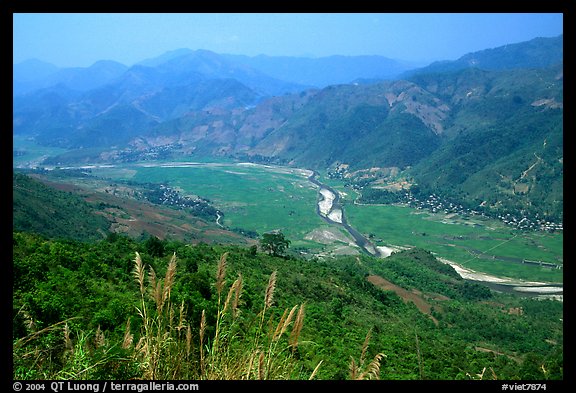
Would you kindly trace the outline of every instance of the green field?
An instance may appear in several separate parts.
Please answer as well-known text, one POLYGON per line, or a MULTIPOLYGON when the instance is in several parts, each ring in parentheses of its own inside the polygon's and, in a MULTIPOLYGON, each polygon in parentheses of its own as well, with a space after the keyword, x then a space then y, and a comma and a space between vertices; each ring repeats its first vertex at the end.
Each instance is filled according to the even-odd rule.
POLYGON ((540 232, 519 231, 506 226, 498 221, 484 217, 464 218, 457 216, 435 213, 402 206, 379 206, 355 205, 350 203, 345 206, 348 222, 363 234, 371 236, 373 241, 378 245, 398 247, 420 247, 430 250, 440 257, 450 260, 471 269, 495 275, 529 280, 553 282, 562 282, 562 270, 519 263, 522 259, 547 262, 561 265, 563 261, 563 234, 540 232))
MULTIPOLYGON (((498 221, 479 216, 468 218, 453 215, 437 214, 402 206, 357 205, 352 202, 356 195, 332 180, 331 185, 348 194, 343 200, 348 223, 373 241, 376 245, 402 248, 418 246, 432 251, 439 257, 453 261, 471 269, 494 275, 535 281, 562 282, 563 270, 520 263, 522 259, 547 262, 561 265, 563 261, 563 238, 561 233, 525 232, 512 229, 498 221)), ((94 174, 143 182, 166 183, 188 195, 197 195, 210 200, 216 208, 224 212, 223 225, 229 228, 239 228, 256 232, 260 235, 268 231, 281 230, 292 243, 291 248, 307 249, 315 253, 346 246, 342 241, 334 241, 330 246, 305 238, 314 231, 331 229, 342 234, 343 229, 331 227, 316 214, 318 189, 310 183, 301 171, 286 168, 228 163, 204 163, 195 165, 151 163, 145 166, 135 165, 94 170, 94 174)))
POLYGON ((41 146, 35 143, 32 138, 21 135, 13 135, 13 150, 15 153, 13 156, 13 166, 18 167, 22 166, 27 167, 33 167, 40 164, 43 159, 47 157, 52 156, 66 152, 65 149, 41 146))
POLYGON ((305 239, 306 235, 315 229, 330 226, 315 214, 317 195, 317 190, 300 171, 260 166, 219 163, 206 163, 192 166, 151 166, 147 167, 133 166, 122 168, 99 169, 96 173, 102 175, 142 182, 165 183, 180 190, 184 195, 197 195, 210 200, 213 205, 225 214, 221 223, 228 228, 239 228, 256 232, 260 235, 268 231, 281 230, 291 242, 292 248, 306 248, 318 251, 323 245, 305 239))

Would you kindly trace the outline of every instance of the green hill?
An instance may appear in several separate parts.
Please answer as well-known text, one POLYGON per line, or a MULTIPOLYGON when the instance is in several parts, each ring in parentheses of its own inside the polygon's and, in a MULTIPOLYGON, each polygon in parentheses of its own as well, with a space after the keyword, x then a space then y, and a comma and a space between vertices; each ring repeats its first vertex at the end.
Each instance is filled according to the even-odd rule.
POLYGON ((428 190, 477 206, 482 203, 488 210, 508 212, 516 211, 553 220, 561 221, 563 216, 563 78, 560 66, 542 70, 491 72, 476 70, 467 70, 445 76, 444 84, 438 84, 439 78, 424 77, 417 80, 429 89, 434 89, 440 95, 449 99, 453 109, 453 114, 446 126, 445 133, 448 139, 433 153, 408 171, 420 185, 428 190))
POLYGON ((13 176, 13 228, 16 230, 39 233, 49 237, 59 237, 80 240, 96 240, 104 238, 107 234, 110 224, 105 217, 96 213, 96 209, 77 195, 52 188, 33 178, 14 171, 13 176))
POLYGON ((92 244, 52 240, 15 231, 13 243, 14 285, 13 311, 14 379, 167 379, 172 380, 231 379, 321 379, 444 380, 477 379, 522 380, 563 380, 562 302, 524 298, 490 292, 486 287, 461 279, 452 268, 437 261, 430 253, 417 249, 395 253, 384 261, 367 257, 343 257, 325 260, 272 257, 248 248, 200 244, 195 246, 175 241, 135 241, 119 235, 92 244))
POLYGON ((384 82, 373 85, 348 85, 330 86, 320 91, 309 100, 304 107, 292 114, 285 123, 263 138, 252 151, 252 153, 279 158, 298 166, 322 169, 339 162, 348 163, 355 168, 364 168, 372 166, 399 166, 403 167, 414 164, 428 155, 439 145, 440 141, 436 127, 445 115, 434 95, 409 82, 399 81, 397 82, 384 82))

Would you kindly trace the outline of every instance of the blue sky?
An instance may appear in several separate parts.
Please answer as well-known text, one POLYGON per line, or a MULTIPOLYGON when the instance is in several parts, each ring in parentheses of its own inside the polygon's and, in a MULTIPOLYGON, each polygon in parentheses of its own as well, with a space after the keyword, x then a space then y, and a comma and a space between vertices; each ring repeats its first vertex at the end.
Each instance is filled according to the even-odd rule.
POLYGON ((218 53, 255 55, 320 57, 332 55, 380 55, 395 59, 423 63, 439 60, 454 60, 467 53, 512 43, 526 41, 536 37, 554 37, 563 33, 563 15, 559 13, 536 14, 532 13, 424 13, 280 13, 276 14, 240 13, 118 13, 99 14, 81 13, 15 13, 13 17, 13 63, 35 58, 63 67, 87 67, 99 60, 114 60, 129 66, 144 59, 158 56, 167 51, 183 48, 211 50, 218 53))

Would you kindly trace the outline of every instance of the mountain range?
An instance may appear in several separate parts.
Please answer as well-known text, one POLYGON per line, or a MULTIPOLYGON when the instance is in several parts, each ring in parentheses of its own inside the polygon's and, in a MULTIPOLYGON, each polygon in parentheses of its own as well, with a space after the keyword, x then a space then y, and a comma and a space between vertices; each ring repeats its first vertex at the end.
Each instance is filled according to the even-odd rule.
POLYGON ((222 156, 261 162, 270 162, 324 170, 347 168, 346 176, 369 168, 373 172, 394 168, 422 189, 495 209, 515 210, 561 220, 563 213, 563 36, 543 38, 468 54, 455 61, 438 62, 416 70, 399 61, 376 56, 347 57, 339 56, 317 59, 223 55, 204 50, 175 50, 129 67, 110 61, 101 61, 88 68, 59 69, 45 63, 30 61, 14 66, 13 133, 35 139, 37 144, 64 148, 71 152, 49 158, 44 164, 59 165, 69 163, 140 159, 151 150, 164 149, 167 158, 190 156, 222 156))

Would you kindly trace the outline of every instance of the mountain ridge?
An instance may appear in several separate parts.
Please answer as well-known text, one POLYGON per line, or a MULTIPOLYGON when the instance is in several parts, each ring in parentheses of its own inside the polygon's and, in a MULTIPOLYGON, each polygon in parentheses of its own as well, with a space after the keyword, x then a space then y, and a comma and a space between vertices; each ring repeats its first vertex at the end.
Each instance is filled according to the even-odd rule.
MULTIPOLYGON (((533 191, 541 200, 542 194, 535 179, 542 175, 551 185, 551 199, 537 209, 541 215, 562 216, 562 186, 558 179, 562 174, 563 63, 558 64, 553 55, 543 61, 554 64, 538 68, 525 67, 527 59, 538 58, 547 53, 561 53, 563 36, 549 39, 539 39, 465 55, 454 63, 456 70, 415 73, 405 80, 330 85, 323 88, 298 90, 273 97, 259 89, 261 74, 244 65, 233 65, 230 60, 210 51, 176 51, 151 60, 156 67, 134 65, 115 83, 78 95, 47 89, 28 96, 15 99, 14 133, 27 134, 46 144, 67 148, 84 148, 91 154, 82 160, 101 160, 124 156, 134 159, 148 150, 162 148, 171 157, 193 154, 280 163, 319 169, 333 168, 343 163, 352 169, 387 168, 413 169, 406 174, 422 187, 465 198, 475 203, 489 203, 495 207, 507 200, 505 205, 522 209, 534 209, 533 191), (538 160, 537 170, 520 178, 541 153, 536 144, 548 143, 547 161, 538 160), (479 190, 483 176, 497 183, 498 187, 488 187, 497 199, 488 202, 486 193, 479 190), (532 146, 515 142, 526 140, 525 133, 529 133, 532 146), (484 59, 473 67, 467 59, 484 59), (495 181, 498 172, 507 181, 495 181)), ((70 162, 72 154, 49 158, 52 164, 70 162)))

